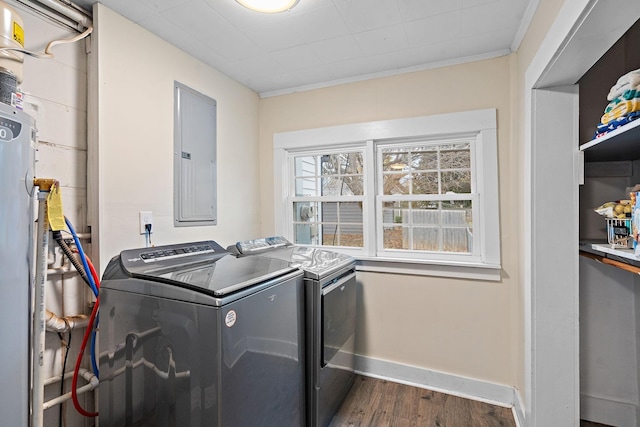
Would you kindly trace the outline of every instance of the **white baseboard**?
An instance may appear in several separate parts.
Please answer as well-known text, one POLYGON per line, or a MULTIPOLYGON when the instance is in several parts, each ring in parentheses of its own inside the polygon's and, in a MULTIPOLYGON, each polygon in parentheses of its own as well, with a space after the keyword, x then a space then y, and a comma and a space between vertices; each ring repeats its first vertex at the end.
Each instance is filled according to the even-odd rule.
POLYGON ((581 401, 580 406, 581 418, 587 420, 603 424, 624 427, 637 427, 639 406, 629 402, 624 402, 616 401, 600 397, 592 396, 585 394, 581 394, 581 401))
POLYGON ((524 426, 524 408, 519 393, 512 387, 464 377, 427 369, 364 356, 356 354, 355 369, 358 374, 382 379, 436 391, 505 407, 512 408, 517 426, 524 426))

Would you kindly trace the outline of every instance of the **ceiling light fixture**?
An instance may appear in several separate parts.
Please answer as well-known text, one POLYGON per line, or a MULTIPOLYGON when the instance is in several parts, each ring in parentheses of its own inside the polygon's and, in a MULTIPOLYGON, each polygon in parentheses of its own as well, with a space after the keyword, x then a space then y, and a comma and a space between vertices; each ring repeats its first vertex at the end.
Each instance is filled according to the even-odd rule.
POLYGON ((263 13, 277 13, 290 10, 300 1, 298 0, 235 0, 240 4, 245 7, 252 10, 263 13))

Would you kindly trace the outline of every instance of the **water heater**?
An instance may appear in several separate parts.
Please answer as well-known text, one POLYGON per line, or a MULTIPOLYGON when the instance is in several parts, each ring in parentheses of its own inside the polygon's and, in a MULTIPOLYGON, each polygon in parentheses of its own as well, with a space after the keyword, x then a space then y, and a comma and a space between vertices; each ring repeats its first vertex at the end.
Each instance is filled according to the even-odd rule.
POLYGON ((24 49, 24 31, 23 22, 21 18, 14 9, 10 7, 4 2, 0 0, 0 48, 9 48, 13 50, 0 51, 0 102, 11 105, 12 95, 17 89, 17 84, 22 82, 23 78, 23 68, 24 54, 18 50, 12 49, 24 49))
POLYGON ((36 131, 34 121, 29 115, 0 102, 0 240, 0 323, 3 329, 4 344, 0 346, 0 385, 0 413, 2 417, 0 424, 8 426, 27 426, 29 418, 30 340, 30 291, 32 279, 31 267, 34 217, 33 204, 33 175, 36 131))

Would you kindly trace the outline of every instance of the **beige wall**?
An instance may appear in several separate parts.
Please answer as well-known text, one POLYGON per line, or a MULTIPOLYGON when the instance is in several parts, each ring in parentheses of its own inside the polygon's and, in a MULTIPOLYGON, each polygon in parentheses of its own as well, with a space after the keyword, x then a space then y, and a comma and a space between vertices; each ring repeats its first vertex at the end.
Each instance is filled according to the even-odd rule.
POLYGON ((518 222, 516 216, 518 193, 516 176, 518 172, 510 126, 511 119, 510 62, 509 56, 472 63, 370 80, 288 95, 262 99, 260 103, 260 134, 262 234, 268 235, 274 231, 273 204, 273 133, 335 125, 489 108, 496 108, 498 112, 498 128, 501 234, 503 277, 500 282, 486 282, 429 277, 372 273, 360 273, 361 291, 357 351, 361 355, 512 386, 516 384, 517 373, 522 364, 517 350, 521 340, 521 332, 514 328, 522 314, 518 308, 518 222))
POLYGON ((212 239, 225 246, 254 236, 259 232, 260 211, 256 201, 260 198, 257 172, 259 168, 257 143, 259 102, 257 94, 167 43, 102 5, 98 5, 94 11, 95 39, 92 64, 97 64, 97 80, 91 88, 97 95, 97 126, 93 128, 94 148, 89 176, 98 178, 97 199, 92 202, 94 234, 99 246, 100 269, 104 269, 108 260, 125 248, 145 246, 145 238, 139 234, 138 211, 152 211, 154 222, 153 243, 157 245, 188 241, 212 239), (175 80, 217 100, 217 157, 218 225, 205 227, 173 227, 173 86, 175 80))

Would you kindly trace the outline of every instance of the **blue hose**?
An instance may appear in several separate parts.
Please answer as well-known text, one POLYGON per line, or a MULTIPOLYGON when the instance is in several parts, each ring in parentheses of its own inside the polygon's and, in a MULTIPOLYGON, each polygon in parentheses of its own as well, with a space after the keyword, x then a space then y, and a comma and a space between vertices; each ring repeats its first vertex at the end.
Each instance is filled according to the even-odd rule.
MULTIPOLYGON (((70 221, 65 217, 65 222, 73 238, 86 274, 89 280, 89 285, 94 294, 95 297, 98 298, 98 290, 95 281, 87 263, 85 254, 75 231, 70 221)), ((94 328, 92 332, 90 351, 92 368, 97 378, 99 378, 98 368, 97 366, 95 350, 96 330, 99 316, 97 314, 94 323, 94 328)))
POLYGON ((95 347, 97 331, 97 327, 99 319, 99 311, 96 315, 94 323, 94 328, 92 332, 91 342, 90 347, 91 362, 93 371, 96 377, 99 379, 99 371, 96 359, 95 347))
POLYGON ((96 298, 98 297, 98 291, 87 262, 86 257, 76 233, 72 225, 65 215, 65 222, 70 231, 73 238, 76 246, 78 250, 85 272, 89 280, 89 284, 96 298))

